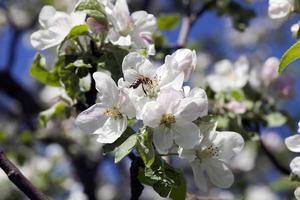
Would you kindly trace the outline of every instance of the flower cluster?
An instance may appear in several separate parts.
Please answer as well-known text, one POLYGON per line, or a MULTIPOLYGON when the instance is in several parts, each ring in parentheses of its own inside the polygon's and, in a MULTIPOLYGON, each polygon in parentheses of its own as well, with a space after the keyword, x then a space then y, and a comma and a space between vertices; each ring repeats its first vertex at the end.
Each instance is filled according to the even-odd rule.
POLYGON ((174 146, 178 148, 180 158, 186 158, 190 161, 193 168, 197 185, 204 190, 208 190, 205 183, 204 172, 207 172, 212 182, 219 187, 226 188, 230 186, 233 182, 233 176, 226 164, 228 160, 242 149, 244 143, 243 139, 239 134, 232 132, 216 132, 216 124, 196 124, 197 120, 207 115, 208 111, 208 102, 206 94, 204 90, 200 88, 191 88, 188 86, 183 87, 184 81, 188 81, 195 67, 195 52, 188 49, 180 49, 171 55, 167 56, 163 65, 156 67, 146 58, 137 53, 130 53, 124 59, 122 67, 124 76, 118 82, 118 86, 105 72, 96 72, 93 75, 99 95, 100 102, 80 114, 77 118, 77 124, 86 132, 93 133, 98 136, 97 141, 103 143, 111 143, 117 140, 127 128, 127 119, 132 119, 141 120, 143 124, 153 130, 153 142, 157 151, 162 154, 168 154, 174 146))
MULTIPOLYGON (((126 0, 106 1, 82 0, 77 3, 73 12, 69 14, 59 11, 50 6, 45 6, 38 17, 42 29, 32 34, 31 39, 32 45, 39 50, 58 46, 58 61, 52 71, 46 71, 41 64, 41 55, 37 56, 34 63, 36 72, 42 72, 46 77, 39 77, 40 73, 36 77, 43 82, 56 86, 62 86, 74 102, 68 104, 73 107, 77 102, 85 104, 85 92, 95 89, 89 87, 93 80, 98 94, 96 103, 88 108, 77 116, 76 123, 84 132, 96 135, 99 143, 110 145, 116 145, 118 149, 126 148, 116 160, 120 160, 136 148, 139 155, 141 147, 147 156, 141 155, 146 167, 150 168, 144 157, 151 157, 153 163, 159 155, 159 161, 163 162, 161 156, 177 153, 180 158, 187 159, 192 166, 196 183, 200 189, 206 191, 208 187, 205 181, 205 174, 207 174, 211 182, 218 187, 227 188, 232 185, 234 178, 232 173, 227 164, 233 156, 242 150, 244 143, 242 136, 234 132, 216 132, 217 123, 208 114, 208 98, 205 91, 200 88, 187 86, 196 67, 197 61, 196 52, 187 48, 179 49, 164 58, 164 63, 159 66, 150 60, 148 56, 156 54, 153 42, 153 34, 156 30, 156 18, 144 11, 137 11, 130 14, 126 0), (144 143, 140 144, 137 138, 142 134, 142 130, 146 130, 150 135, 144 143), (112 68, 112 57, 122 61, 122 65, 115 62, 112 68), (132 131, 140 129, 127 138, 128 130, 132 131), (87 86, 82 89, 81 84, 86 78, 87 86), (151 156, 151 148, 155 153, 151 156), (65 43, 67 48, 61 48, 65 43)), ((244 87, 248 80, 248 60, 243 57, 233 65, 227 61, 221 61, 216 68, 216 74, 208 77, 211 88, 217 92, 231 89, 244 87)), ((164 170, 168 167, 166 162, 156 170, 164 170)), ((172 176, 180 174, 172 168, 173 172, 172 176)), ((177 182, 169 184, 176 188, 177 182)))

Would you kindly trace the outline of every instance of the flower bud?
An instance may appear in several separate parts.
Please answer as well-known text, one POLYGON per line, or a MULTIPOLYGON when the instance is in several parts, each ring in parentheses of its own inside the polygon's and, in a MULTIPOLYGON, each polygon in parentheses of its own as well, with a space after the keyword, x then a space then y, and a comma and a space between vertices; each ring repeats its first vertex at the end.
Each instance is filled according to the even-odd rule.
POLYGON ((94 33, 98 33, 106 31, 107 29, 106 25, 101 23, 102 22, 97 21, 95 18, 91 17, 89 17, 86 22, 89 27, 90 30, 94 33))
POLYGON ((276 79, 278 78, 278 72, 277 72, 280 62, 278 58, 272 57, 268 59, 267 59, 264 64, 262 70, 261 74, 263 82, 267 86, 276 79))
POLYGON ((195 70, 197 62, 197 58, 196 53, 194 50, 192 51, 189 49, 180 49, 173 53, 172 56, 177 62, 178 64, 178 69, 184 72, 184 80, 186 81, 190 79, 190 77, 191 73, 195 70))

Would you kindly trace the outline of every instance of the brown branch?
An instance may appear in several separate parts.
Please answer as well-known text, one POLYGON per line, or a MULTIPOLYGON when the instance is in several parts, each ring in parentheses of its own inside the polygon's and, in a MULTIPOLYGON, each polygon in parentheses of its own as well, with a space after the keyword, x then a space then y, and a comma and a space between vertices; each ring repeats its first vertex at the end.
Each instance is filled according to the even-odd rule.
POLYGON ((185 44, 187 40, 188 35, 190 31, 190 30, 198 18, 214 5, 215 5, 216 1, 217 0, 212 0, 204 4, 201 9, 194 13, 191 10, 192 5, 192 1, 190 0, 183 0, 183 5, 185 13, 185 15, 183 18, 181 28, 177 42, 177 45, 173 48, 176 49, 184 47, 185 44))
POLYGON ((0 166, 2 169, 7 175, 11 182, 13 182, 26 196, 32 200, 47 200, 48 198, 34 186, 33 185, 21 172, 10 160, 8 160, 4 154, 4 153, 3 149, 0 149, 0 166))

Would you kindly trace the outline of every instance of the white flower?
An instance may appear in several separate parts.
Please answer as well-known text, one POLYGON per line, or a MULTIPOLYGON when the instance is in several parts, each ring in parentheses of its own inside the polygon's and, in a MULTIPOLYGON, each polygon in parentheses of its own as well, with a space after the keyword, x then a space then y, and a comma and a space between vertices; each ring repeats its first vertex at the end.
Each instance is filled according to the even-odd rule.
POLYGON ((121 136, 127 127, 127 116, 132 117, 135 115, 134 110, 126 95, 119 90, 115 83, 110 76, 105 73, 101 72, 97 72, 92 75, 96 83, 96 88, 100 95, 100 103, 96 103, 95 105, 80 113, 76 120, 77 124, 83 131, 99 135, 97 141, 101 143, 112 143, 121 136))
POLYGON ((149 102, 144 106, 141 117, 143 121, 144 125, 148 126, 154 129, 153 136, 153 141, 159 153, 167 153, 174 143, 181 147, 188 148, 192 148, 201 137, 199 129, 193 122, 195 120, 199 117, 207 114, 207 101, 206 97, 202 98, 197 94, 205 92, 200 89, 198 89, 202 91, 196 92, 195 90, 195 97, 193 96, 183 98, 183 94, 180 92, 170 88, 162 91, 158 97, 156 101, 149 102))
POLYGON ((293 152, 300 153, 300 135, 298 134, 291 136, 286 138, 285 141, 285 143, 288 149, 293 152))
POLYGON ((211 89, 216 92, 226 91, 235 89, 239 89, 245 86, 249 78, 248 71, 249 67, 249 63, 246 57, 240 57, 234 64, 232 63, 228 60, 222 60, 215 64, 214 69, 214 73, 207 76, 207 82, 211 89))
POLYGON ((298 23, 293 24, 290 29, 291 33, 292 31, 293 36, 297 37, 300 27, 300 23, 299 25, 300 22, 296 22, 298 23))
POLYGON ((41 11, 39 17, 39 22, 42 28, 42 30, 35 31, 31 36, 31 43, 33 47, 39 50, 43 50, 60 44, 65 38, 69 34, 70 30, 74 27, 85 23, 86 14, 82 12, 74 12, 70 14, 58 11, 52 6, 44 6, 41 11))
POLYGON ((299 177, 300 179, 300 157, 296 157, 291 161, 290 166, 290 168, 292 172, 292 174, 293 174, 299 177))
POLYGON ((248 187, 246 191, 246 200, 277 200, 281 199, 275 194, 277 193, 272 192, 272 190, 268 187, 270 186, 262 185, 254 185, 249 187, 248 187))
POLYGON ((298 200, 300 200, 300 187, 297 187, 295 191, 294 192, 295 198, 298 200))
POLYGON ((184 73, 184 80, 187 81, 189 80, 192 73, 195 69, 197 64, 197 56, 195 50, 185 49, 179 49, 172 54, 173 55, 168 55, 166 59, 174 59, 175 62, 177 62, 177 70, 185 72, 184 73))
POLYGON ((152 35, 156 30, 157 25, 156 24, 156 18, 152 15, 144 11, 136 11, 130 15, 129 9, 126 0, 117 0, 114 6, 109 2, 104 3, 105 7, 106 15, 107 13, 108 20, 112 25, 112 30, 111 28, 108 34, 108 40, 115 45, 126 46, 131 47, 135 50, 146 49, 149 55, 154 55, 155 51, 152 39, 152 35))
POLYGON ((268 13, 271 18, 275 19, 279 19, 287 17, 289 14, 294 8, 294 0, 269 0, 269 4, 268 13))
POLYGON ((127 92, 137 111, 137 118, 140 119, 140 114, 142 110, 144 105, 151 100, 155 100, 158 96, 160 91, 168 88, 172 88, 176 90, 181 90, 183 85, 184 77, 184 72, 177 70, 177 62, 172 62, 175 60, 166 58, 166 62, 163 67, 156 68, 149 60, 142 56, 138 53, 130 53, 125 57, 123 61, 122 68, 124 76, 124 80, 122 79, 119 80, 119 86, 125 88, 123 89, 127 92))
POLYGON ((215 185, 221 188, 227 188, 231 186, 234 181, 234 177, 226 162, 227 162, 234 156, 243 149, 244 141, 242 137, 238 134, 234 132, 219 132, 215 131, 216 124, 200 124, 200 130, 204 137, 203 138, 198 145, 197 145, 192 149, 179 148, 179 156, 188 160, 192 167, 194 175, 195 182, 199 189, 203 191, 207 191, 208 187, 205 178, 205 173, 209 177, 210 181, 215 185))

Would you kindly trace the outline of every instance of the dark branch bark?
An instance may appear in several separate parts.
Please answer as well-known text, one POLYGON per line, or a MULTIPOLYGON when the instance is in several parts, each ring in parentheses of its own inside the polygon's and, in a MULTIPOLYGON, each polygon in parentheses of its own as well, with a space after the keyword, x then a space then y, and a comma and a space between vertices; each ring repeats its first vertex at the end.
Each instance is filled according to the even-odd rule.
POLYGON ((47 197, 34 186, 31 183, 20 171, 12 162, 5 157, 3 149, 0 149, 0 166, 5 173, 6 173, 8 177, 11 181, 13 183, 29 198, 32 200, 47 200, 47 197))

